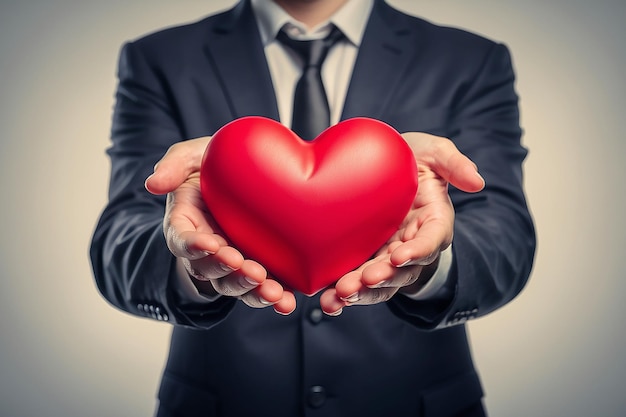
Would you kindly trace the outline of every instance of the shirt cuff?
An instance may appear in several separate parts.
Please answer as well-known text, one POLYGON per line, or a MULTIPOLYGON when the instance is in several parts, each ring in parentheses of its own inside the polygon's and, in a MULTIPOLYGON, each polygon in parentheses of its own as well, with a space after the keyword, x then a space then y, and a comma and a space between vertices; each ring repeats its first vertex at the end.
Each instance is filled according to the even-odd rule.
POLYGON ((175 289, 179 298, 182 302, 205 303, 209 303, 217 300, 220 296, 220 294, 208 296, 210 295, 201 294, 193 283, 192 280, 182 262, 177 257, 176 264, 176 285, 175 289))
POLYGON ((407 297, 414 300, 426 300, 434 297, 445 284, 447 281, 452 262, 452 245, 451 245, 439 254, 439 263, 435 272, 428 282, 414 294, 402 293, 407 297))

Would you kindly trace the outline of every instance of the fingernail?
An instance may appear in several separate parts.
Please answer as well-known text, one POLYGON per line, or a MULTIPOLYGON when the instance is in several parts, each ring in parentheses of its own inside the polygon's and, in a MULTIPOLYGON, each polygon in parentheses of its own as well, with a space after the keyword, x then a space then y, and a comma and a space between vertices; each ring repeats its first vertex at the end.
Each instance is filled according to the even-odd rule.
POLYGON ((408 260, 397 266, 398 267, 402 267, 406 266, 413 261, 411 260, 413 259, 408 259, 408 260))
POLYGON ((294 311, 288 312, 282 312, 275 309, 273 310, 278 314, 283 316, 287 316, 291 314, 294 311))
POLYGON ((477 171, 476 172, 477 177, 481 180, 484 185, 485 183, 485 181, 481 174, 477 171))
POLYGON ((359 299, 359 294, 360 293, 356 292, 346 297, 340 297, 341 300, 346 302, 353 303, 358 301, 359 299))
POLYGON ((259 300, 261 304, 265 305, 269 305, 274 304, 270 302, 262 297, 259 297, 259 300))
POLYGON ((219 267, 225 272, 232 272, 233 270, 232 268, 225 264, 221 263, 219 263, 219 267))
POLYGON ((244 288, 250 288, 250 286, 251 286, 255 287, 259 285, 259 283, 252 279, 246 276, 244 276, 239 279, 239 284, 244 288))
POLYGON ((387 283, 388 281, 386 280, 384 280, 371 286, 368 287, 372 288, 379 288, 384 287, 387 283))
POLYGON ((338 316, 342 313, 343 309, 343 308, 340 309, 334 312, 330 313, 325 313, 328 315, 334 317, 338 316))

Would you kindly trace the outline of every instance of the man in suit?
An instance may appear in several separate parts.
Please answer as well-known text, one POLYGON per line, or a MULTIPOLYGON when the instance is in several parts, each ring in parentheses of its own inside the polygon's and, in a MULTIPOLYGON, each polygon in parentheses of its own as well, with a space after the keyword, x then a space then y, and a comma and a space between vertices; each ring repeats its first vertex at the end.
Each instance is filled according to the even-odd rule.
POLYGON ((159 416, 285 416, 308 415, 339 416, 483 416, 482 389, 470 355, 464 322, 499 308, 518 294, 530 274, 535 244, 533 224, 523 194, 521 165, 527 153, 520 143, 521 131, 511 62, 506 47, 460 30, 440 27, 398 12, 380 0, 243 0, 232 9, 190 25, 165 30, 125 45, 120 56, 118 90, 112 130, 110 200, 101 217, 92 241, 91 256, 96 280, 103 295, 120 310, 174 323, 170 354, 159 393, 159 416), (281 29, 293 37, 321 37, 337 26, 344 37, 329 50, 323 69, 331 123, 360 115, 382 120, 402 132, 420 166, 420 190, 411 211, 395 236, 372 259, 315 297, 294 293, 269 277, 261 264, 245 258, 220 235, 199 199, 198 170, 202 153, 212 134, 229 121, 248 115, 261 115, 290 124, 294 87, 303 63, 275 38, 281 29), (485 181, 475 172, 476 163, 485 181))

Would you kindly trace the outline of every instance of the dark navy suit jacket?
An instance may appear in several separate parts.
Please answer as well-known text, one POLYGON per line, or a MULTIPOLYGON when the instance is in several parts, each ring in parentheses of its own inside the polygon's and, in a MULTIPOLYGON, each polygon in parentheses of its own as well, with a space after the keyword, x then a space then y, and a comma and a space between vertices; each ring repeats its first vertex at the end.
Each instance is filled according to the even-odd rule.
POLYGON ((159 394, 161 415, 192 416, 428 416, 453 416, 481 402, 482 390, 468 347, 464 321, 489 313, 511 300, 522 289, 530 273, 535 245, 534 229, 522 188, 522 164, 527 151, 521 146, 518 107, 511 61, 505 46, 457 29, 440 27, 396 11, 380 0, 376 1, 364 35, 345 102, 343 118, 365 116, 383 120, 401 132, 419 131, 447 137, 479 166, 486 183, 485 190, 475 195, 449 190, 457 212, 448 298, 420 302, 398 295, 381 305, 346 308, 338 318, 321 315, 318 299, 299 296, 297 312, 284 318, 270 309, 254 310, 227 296, 207 305, 186 302, 175 289, 174 259, 167 249, 161 228, 165 199, 145 192, 144 181, 169 146, 178 141, 210 135, 226 123, 241 116, 258 115, 278 119, 277 106, 256 23, 247 0, 230 10, 193 24, 164 30, 125 45, 119 61, 119 83, 112 128, 110 200, 98 223, 91 246, 91 258, 98 287, 107 300, 124 311, 174 323, 171 350, 159 394))

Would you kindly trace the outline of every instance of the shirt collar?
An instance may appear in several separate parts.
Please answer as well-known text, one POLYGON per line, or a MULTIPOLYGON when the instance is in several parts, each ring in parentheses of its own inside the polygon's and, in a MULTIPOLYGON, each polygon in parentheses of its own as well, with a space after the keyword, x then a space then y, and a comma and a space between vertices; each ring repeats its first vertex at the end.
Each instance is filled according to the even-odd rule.
POLYGON ((339 28, 349 41, 356 46, 360 45, 373 4, 373 0, 349 0, 327 21, 308 31, 305 25, 293 18, 272 0, 251 0, 252 7, 259 27, 263 44, 267 45, 273 41, 280 30, 286 25, 291 35, 304 38, 322 38, 329 32, 331 24, 339 28))

